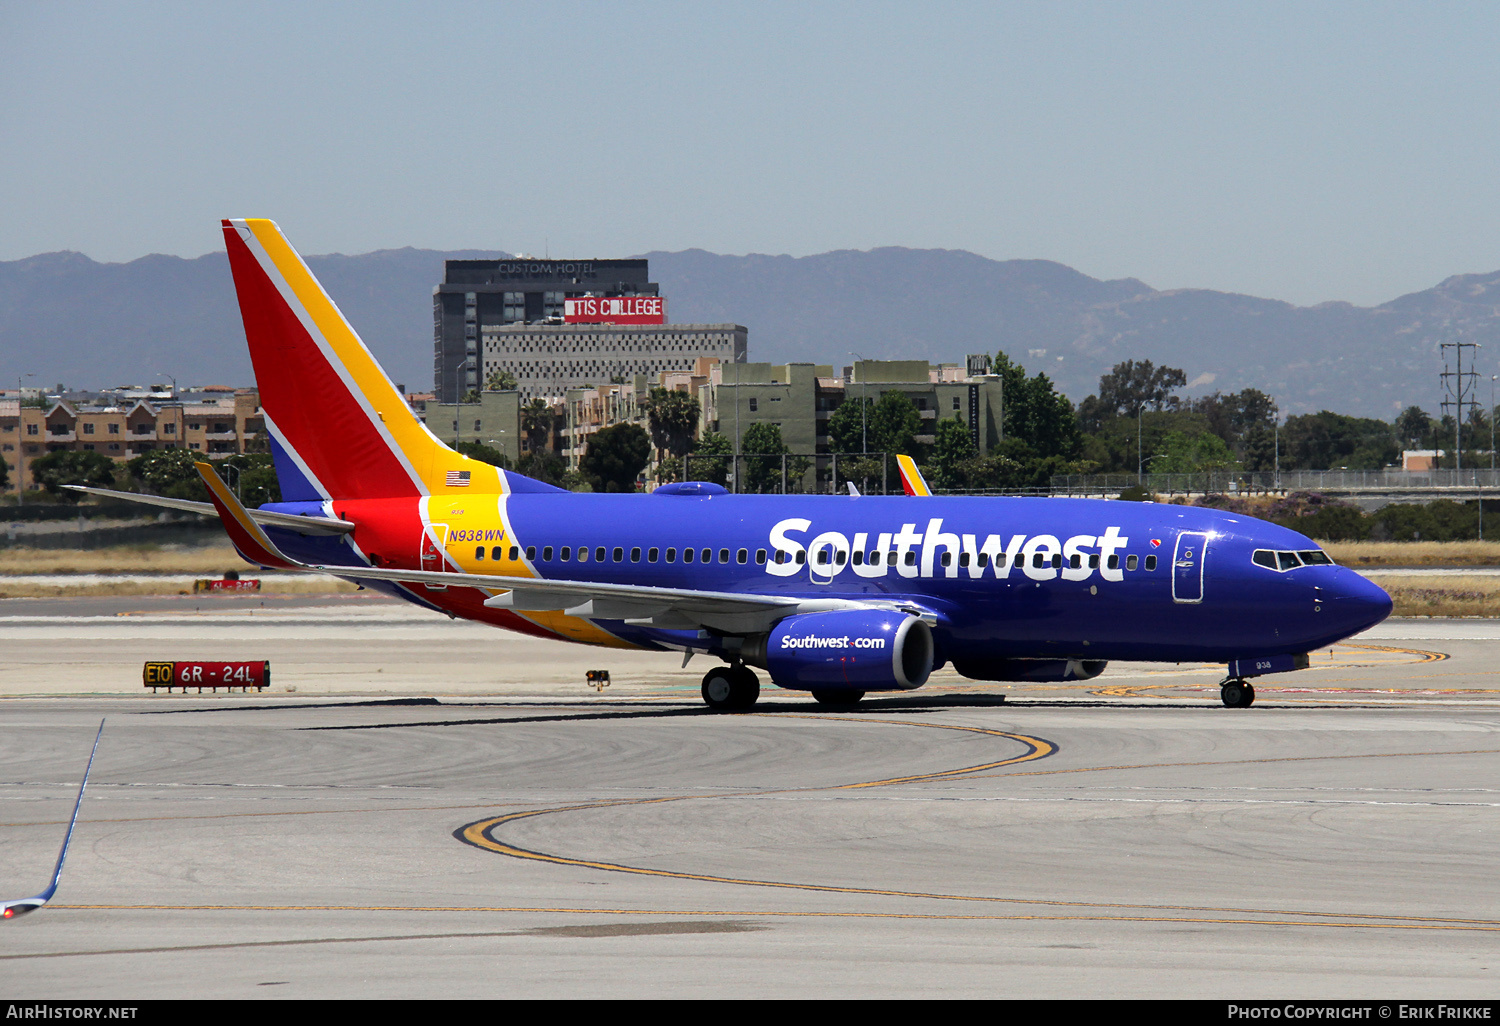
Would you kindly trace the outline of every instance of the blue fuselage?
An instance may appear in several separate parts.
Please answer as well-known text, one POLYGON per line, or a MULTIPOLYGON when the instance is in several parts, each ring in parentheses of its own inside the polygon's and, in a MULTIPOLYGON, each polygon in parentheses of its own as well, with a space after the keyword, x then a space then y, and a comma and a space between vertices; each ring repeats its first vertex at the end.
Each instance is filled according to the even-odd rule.
MULTIPOLYGON (((1137 502, 1035 498, 758 496, 715 494, 592 495, 545 492, 506 497, 510 535, 537 577, 682 589, 826 598, 899 600, 931 613, 938 661, 1001 658, 1185 661, 1215 661, 1313 651, 1372 626, 1388 616, 1392 604, 1385 592, 1348 568, 1275 558, 1274 553, 1321 553, 1301 534, 1254 518, 1204 508, 1137 502)), ((364 562, 344 542, 277 534, 309 562, 364 562)), ((600 622, 612 634, 643 647, 680 643, 680 632, 618 622, 600 622)), ((449 551, 481 550, 492 559, 493 537, 449 538, 449 551)))

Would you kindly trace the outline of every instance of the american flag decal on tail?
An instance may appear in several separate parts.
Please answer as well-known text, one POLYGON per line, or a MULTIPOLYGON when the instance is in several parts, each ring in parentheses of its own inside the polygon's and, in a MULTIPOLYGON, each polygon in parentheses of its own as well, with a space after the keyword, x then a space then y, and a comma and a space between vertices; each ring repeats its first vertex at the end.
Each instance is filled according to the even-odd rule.
POLYGON ((465 470, 461 471, 453 471, 449 470, 446 475, 446 485, 450 487, 467 487, 470 483, 470 471, 465 470))

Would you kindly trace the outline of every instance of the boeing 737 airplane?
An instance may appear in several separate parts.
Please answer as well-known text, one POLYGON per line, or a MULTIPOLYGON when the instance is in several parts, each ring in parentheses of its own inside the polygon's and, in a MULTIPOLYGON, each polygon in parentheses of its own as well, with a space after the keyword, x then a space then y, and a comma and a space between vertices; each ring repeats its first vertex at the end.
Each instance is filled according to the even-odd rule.
POLYGON ((980 681, 1065 681, 1096 677, 1110 660, 1227 663, 1224 705, 1245 708, 1255 699, 1249 678, 1307 667, 1307 654, 1383 621, 1393 605, 1382 589, 1334 562, 1309 538, 1278 525, 1210 509, 1127 501, 931 496, 910 458, 901 458, 906 496, 736 495, 710 482, 676 482, 646 495, 575 494, 461 455, 441 442, 421 423, 274 222, 226 219, 223 229, 283 501, 245 509, 208 464, 198 464, 213 504, 109 492, 123 498, 218 514, 242 557, 262 567, 335 574, 440 612, 526 633, 597 645, 707 654, 722 662, 703 677, 702 696, 715 709, 746 709, 759 698, 758 667, 780 688, 806 691, 825 706, 851 706, 868 692, 918 689, 943 664, 980 681))

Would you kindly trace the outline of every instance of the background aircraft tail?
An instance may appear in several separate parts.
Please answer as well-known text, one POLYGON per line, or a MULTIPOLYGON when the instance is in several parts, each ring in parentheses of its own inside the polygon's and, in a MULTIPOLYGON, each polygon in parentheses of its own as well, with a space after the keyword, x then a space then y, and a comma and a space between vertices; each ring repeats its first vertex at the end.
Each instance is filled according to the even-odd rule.
POLYGON ((283 501, 424 496, 469 490, 508 491, 505 475, 491 465, 464 457, 438 440, 421 422, 274 222, 262 219, 223 220, 223 230, 283 501))

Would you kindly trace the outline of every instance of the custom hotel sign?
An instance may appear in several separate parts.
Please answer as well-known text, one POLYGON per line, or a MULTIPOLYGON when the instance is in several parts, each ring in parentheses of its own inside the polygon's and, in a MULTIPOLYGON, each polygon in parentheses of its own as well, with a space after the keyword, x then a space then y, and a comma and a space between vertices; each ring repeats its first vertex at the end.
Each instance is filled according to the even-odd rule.
POLYGON ((589 297, 565 299, 564 323, 660 324, 666 324, 665 298, 657 296, 638 296, 634 297, 589 297))

